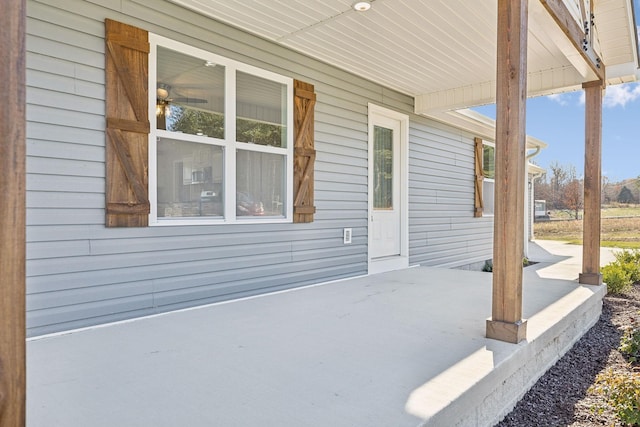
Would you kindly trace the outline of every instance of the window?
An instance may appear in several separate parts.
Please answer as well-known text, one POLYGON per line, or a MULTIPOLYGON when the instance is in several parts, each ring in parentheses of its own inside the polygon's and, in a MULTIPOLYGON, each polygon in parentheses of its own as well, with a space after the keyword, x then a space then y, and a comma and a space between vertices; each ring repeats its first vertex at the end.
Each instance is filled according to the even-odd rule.
POLYGON ((482 162, 483 188, 482 192, 483 200, 483 211, 484 215, 493 215, 494 211, 494 201, 495 179, 495 145, 487 142, 483 142, 482 151, 482 162))
POLYGON ((293 214, 293 80, 285 77, 157 36, 150 35, 151 48, 149 69, 150 115, 152 126, 150 137, 149 188, 151 208, 150 224, 172 224, 262 222, 291 222, 293 214))

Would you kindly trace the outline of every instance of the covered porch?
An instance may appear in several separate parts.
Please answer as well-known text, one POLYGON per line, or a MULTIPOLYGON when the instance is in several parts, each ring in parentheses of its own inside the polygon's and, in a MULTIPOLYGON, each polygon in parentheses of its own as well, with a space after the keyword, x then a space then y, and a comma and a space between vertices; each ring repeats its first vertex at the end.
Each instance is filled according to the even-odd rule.
MULTIPOLYGON (((597 319, 604 288, 600 283, 599 210, 602 88, 637 78, 637 41, 630 31, 630 1, 591 2, 503 0, 494 2, 443 2, 436 14, 425 1, 417 12, 406 5, 398 16, 391 2, 378 2, 367 16, 347 9, 323 10, 303 20, 295 9, 283 14, 281 7, 246 10, 239 1, 225 17, 215 1, 199 12, 414 97, 416 114, 437 118, 451 110, 497 101, 496 167, 504 176, 497 175, 494 256, 496 277, 478 272, 418 268, 308 288, 28 341, 29 425, 270 425, 417 425, 491 425, 535 378, 597 319), (554 248, 546 261, 522 273, 525 97, 581 89, 586 91, 585 192, 585 262, 554 248), (278 22, 286 34, 274 33, 273 22, 278 22), (485 335, 519 344, 514 345, 487 339, 485 335), (596 34, 592 14, 601 20, 596 34), (371 35, 369 43, 359 43, 363 34, 371 35), (575 280, 581 272, 581 281, 594 286, 580 286, 575 280), (330 42, 312 51, 317 40, 330 42), (623 55, 605 55, 622 47, 623 55), (380 30, 389 28, 394 40, 380 30), (452 29, 465 30, 448 37, 452 29)), ((8 1, 0 38, 9 49, 0 65, 1 87, 7 96, 0 123, 3 201, 0 228, 3 278, 0 297, 4 333, 1 346, 0 425, 23 425, 25 394, 25 165, 25 0, 8 1)), ((199 2, 174 1, 196 9, 199 2)))
MULTIPOLYGON (((484 272, 418 267, 221 303, 199 308, 33 339, 27 342, 28 397, 27 424, 32 427, 53 425, 220 426, 250 425, 309 426, 437 426, 450 425, 489 426, 500 420, 526 391, 599 317, 605 286, 581 286, 576 280, 581 270, 581 247, 555 242, 539 242, 531 245, 531 259, 540 262, 524 270, 523 316, 528 322, 527 339, 515 345, 485 338, 485 319, 490 316, 492 275, 484 272)), ((602 248, 602 263, 610 262, 612 255, 602 248)))

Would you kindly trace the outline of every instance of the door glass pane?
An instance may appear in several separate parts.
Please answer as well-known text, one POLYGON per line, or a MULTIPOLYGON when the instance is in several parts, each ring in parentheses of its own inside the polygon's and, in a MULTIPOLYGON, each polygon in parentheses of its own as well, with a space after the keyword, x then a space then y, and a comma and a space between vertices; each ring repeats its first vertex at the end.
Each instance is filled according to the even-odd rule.
POLYGON ((158 141, 157 156, 158 168, 157 187, 158 201, 157 208, 159 217, 170 218, 181 217, 221 217, 223 213, 223 147, 161 138, 158 141))
POLYGON ((285 174, 286 170, 285 163, 285 156, 274 154, 242 150, 237 150, 236 183, 237 187, 236 196, 236 216, 284 216, 285 198, 285 174))
POLYGON ((374 126, 374 180, 373 184, 374 188, 373 195, 374 193, 373 209, 393 209, 393 130, 378 126, 374 126))

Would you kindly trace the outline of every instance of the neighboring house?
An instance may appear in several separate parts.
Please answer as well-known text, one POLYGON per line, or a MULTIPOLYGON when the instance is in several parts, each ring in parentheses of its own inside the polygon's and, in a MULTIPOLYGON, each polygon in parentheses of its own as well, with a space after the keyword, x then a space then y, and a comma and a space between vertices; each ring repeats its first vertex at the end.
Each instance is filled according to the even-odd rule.
MULTIPOLYGON (((32 336, 204 304, 217 301, 416 265, 459 267, 477 264, 492 257, 492 144, 495 139, 494 123, 468 110, 452 110, 493 101, 485 79, 457 98, 442 69, 443 82, 430 81, 432 96, 404 90, 407 73, 390 64, 360 75, 346 67, 352 61, 336 43, 336 62, 331 61, 332 52, 298 46, 288 20, 266 24, 272 6, 293 18, 298 13, 275 1, 263 13, 237 2, 211 2, 201 7, 195 2, 131 0, 101 2, 60 0, 42 2, 28 1, 27 42, 27 327, 32 336), (182 3, 235 25, 242 16, 255 28, 240 29, 177 4, 182 3), (274 34, 287 27, 290 37, 274 34)), ((373 19, 350 9, 350 3, 336 0, 321 6, 309 1, 306 26, 339 32, 352 21, 373 19), (315 9, 335 8, 331 21, 313 18, 315 9)), ((561 63, 558 71, 534 70, 531 93, 539 94, 576 88, 574 73, 561 63), (547 79, 562 76, 562 86, 552 86, 547 79)), ((465 72, 456 78, 462 88, 476 85, 465 72)), ((536 150, 545 144, 529 137, 527 149, 536 150)), ((614 79, 630 80, 622 64, 614 79)), ((474 9, 476 2, 455 2, 456 7, 474 9)), ((392 2, 377 1, 373 8, 390 7, 392 2)), ((450 41, 451 49, 474 50, 450 41)), ((562 51, 564 47, 551 44, 546 49, 562 51)), ((540 171, 531 169, 528 182, 540 171)), ((411 69, 416 63, 398 65, 411 69)))

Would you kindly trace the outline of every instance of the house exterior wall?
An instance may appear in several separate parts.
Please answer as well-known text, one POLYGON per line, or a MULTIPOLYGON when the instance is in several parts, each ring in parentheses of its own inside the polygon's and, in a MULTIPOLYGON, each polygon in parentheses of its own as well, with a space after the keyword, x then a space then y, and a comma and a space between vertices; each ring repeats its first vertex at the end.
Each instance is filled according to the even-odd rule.
POLYGON ((492 218, 473 218, 473 135, 413 114, 413 99, 167 2, 155 0, 81 1, 61 0, 28 1, 27 42, 27 334, 32 336, 215 302, 221 300, 367 274, 367 104, 371 102, 410 115, 409 160, 409 210, 410 264, 455 267, 491 258, 492 218), (105 127, 104 18, 117 20, 252 65, 316 85, 315 140, 317 155, 315 171, 315 222, 306 224, 245 224, 172 226, 137 228, 105 228, 105 127), (344 227, 353 228, 353 244, 342 244, 344 227))

